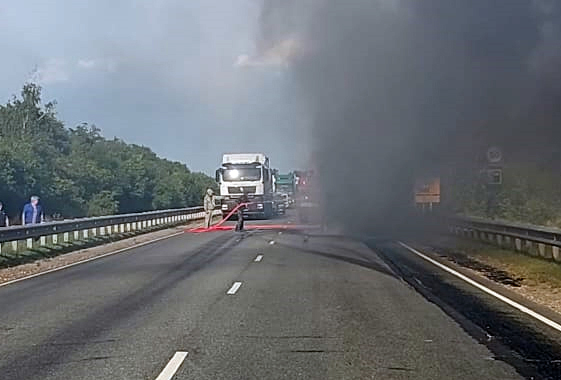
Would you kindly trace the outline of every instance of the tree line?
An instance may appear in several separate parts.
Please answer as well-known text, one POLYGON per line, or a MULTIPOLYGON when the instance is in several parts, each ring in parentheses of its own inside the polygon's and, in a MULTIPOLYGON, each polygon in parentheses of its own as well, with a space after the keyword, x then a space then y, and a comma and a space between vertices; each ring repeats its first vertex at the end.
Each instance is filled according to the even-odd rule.
POLYGON ((48 215, 59 214, 65 217, 97 216, 200 205, 206 188, 215 186, 214 180, 205 174, 191 172, 186 165, 159 157, 147 147, 126 143, 119 138, 105 139, 95 125, 84 124, 68 129, 57 116, 55 102, 43 103, 41 97, 41 86, 29 83, 24 85, 19 98, 15 96, 4 105, 0 105, 0 198, 11 217, 17 217, 30 195, 39 195, 48 215))

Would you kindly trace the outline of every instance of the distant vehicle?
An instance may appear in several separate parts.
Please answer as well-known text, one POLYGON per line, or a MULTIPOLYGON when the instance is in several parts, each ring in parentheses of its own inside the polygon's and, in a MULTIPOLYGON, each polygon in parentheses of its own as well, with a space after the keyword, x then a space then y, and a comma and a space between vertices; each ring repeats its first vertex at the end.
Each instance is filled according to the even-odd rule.
POLYGON ((216 180, 219 185, 220 191, 220 196, 222 200, 221 209, 224 216, 228 215, 236 206, 244 193, 246 193, 251 204, 244 209, 244 215, 268 219, 272 217, 277 211, 276 205, 274 201, 274 188, 273 171, 270 167, 269 157, 262 153, 229 153, 223 155, 221 167, 216 172, 216 180))
POLYGON ((275 193, 274 200, 275 198, 275 214, 278 215, 284 215, 286 212, 287 206, 285 200, 286 199, 282 196, 285 194, 275 193))
POLYGON ((294 173, 296 178, 295 195, 295 203, 298 210, 298 214, 301 222, 306 223, 316 223, 320 220, 319 211, 319 183, 317 174, 312 170, 305 171, 295 171, 294 173))
POLYGON ((288 195, 288 203, 286 206, 287 208, 291 206, 294 202, 294 198, 296 191, 296 175, 292 172, 287 174, 276 174, 276 188, 279 193, 288 195))
POLYGON ((286 210, 287 209, 291 206, 291 203, 289 194, 283 193, 281 195, 283 199, 286 210))

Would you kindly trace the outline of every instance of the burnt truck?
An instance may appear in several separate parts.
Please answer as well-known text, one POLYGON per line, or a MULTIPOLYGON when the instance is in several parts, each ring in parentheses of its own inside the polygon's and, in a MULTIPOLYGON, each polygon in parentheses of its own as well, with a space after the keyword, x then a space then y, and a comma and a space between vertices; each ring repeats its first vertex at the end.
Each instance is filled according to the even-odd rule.
POLYGON ((221 211, 225 217, 235 208, 244 194, 246 195, 250 203, 243 211, 244 216, 268 219, 275 215, 277 211, 276 203, 274 197, 274 180, 273 169, 271 169, 269 159, 264 153, 227 153, 223 155, 221 167, 216 170, 216 180, 219 185, 221 202, 221 211))

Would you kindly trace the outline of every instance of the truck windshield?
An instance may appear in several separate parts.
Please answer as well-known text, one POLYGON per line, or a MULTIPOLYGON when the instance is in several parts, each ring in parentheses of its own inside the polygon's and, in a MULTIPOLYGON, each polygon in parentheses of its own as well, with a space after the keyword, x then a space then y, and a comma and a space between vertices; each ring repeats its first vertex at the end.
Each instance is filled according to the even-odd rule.
POLYGON ((261 169, 257 168, 230 168, 223 171, 223 177, 224 181, 255 181, 261 179, 261 169))

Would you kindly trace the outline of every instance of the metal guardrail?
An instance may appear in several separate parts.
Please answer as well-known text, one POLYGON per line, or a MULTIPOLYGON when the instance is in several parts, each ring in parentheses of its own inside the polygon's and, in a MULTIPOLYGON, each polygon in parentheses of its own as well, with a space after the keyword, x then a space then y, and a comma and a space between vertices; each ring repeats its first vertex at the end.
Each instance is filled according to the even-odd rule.
POLYGON ((163 226, 178 224, 192 220, 204 218, 204 212, 203 207, 192 207, 187 208, 155 211, 138 213, 96 217, 51 222, 28 226, 14 226, 0 229, 0 254, 9 251, 16 252, 24 248, 34 248, 35 246, 54 245, 75 240, 107 236, 119 233, 134 232, 139 232, 143 230, 152 229, 158 226, 163 226))
POLYGON ((464 237, 478 240, 493 244, 503 248, 511 249, 547 259, 561 262, 561 229, 496 220, 487 220, 482 218, 468 217, 452 217, 448 221, 450 232, 464 237))

